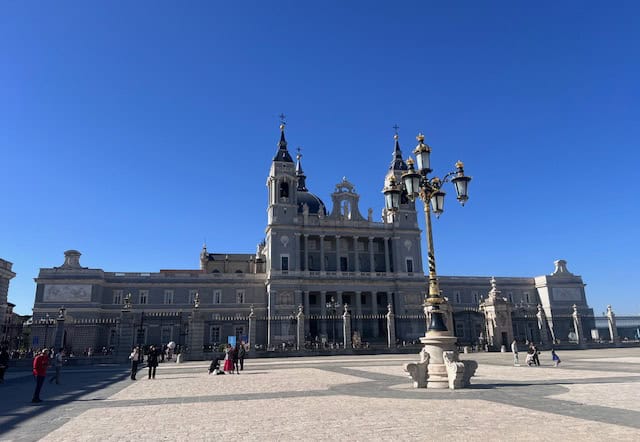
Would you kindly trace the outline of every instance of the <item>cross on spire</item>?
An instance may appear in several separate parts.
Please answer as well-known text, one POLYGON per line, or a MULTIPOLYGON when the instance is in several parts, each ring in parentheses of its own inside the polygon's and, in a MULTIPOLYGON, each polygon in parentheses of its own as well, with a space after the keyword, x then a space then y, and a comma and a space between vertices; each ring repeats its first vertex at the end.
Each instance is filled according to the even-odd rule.
POLYGON ((286 115, 283 113, 282 112, 279 116, 280 120, 282 124, 286 124, 286 115))
POLYGON ((391 127, 395 130, 395 135, 398 135, 398 131, 399 127, 396 123, 394 126, 391 127))

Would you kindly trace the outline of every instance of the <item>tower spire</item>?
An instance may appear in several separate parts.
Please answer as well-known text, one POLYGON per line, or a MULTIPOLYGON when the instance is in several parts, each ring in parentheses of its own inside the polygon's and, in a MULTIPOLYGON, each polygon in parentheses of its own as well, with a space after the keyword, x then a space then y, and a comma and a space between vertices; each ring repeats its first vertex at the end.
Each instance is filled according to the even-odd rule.
POLYGON ((297 161, 296 167, 297 187, 297 191, 309 191, 306 187, 306 177, 302 169, 301 160, 302 156, 300 147, 297 148, 297 153, 296 157, 297 161))
POLYGON ((407 166, 405 162, 402 157, 402 153, 399 144, 399 138, 398 131, 399 127, 397 124, 392 127, 395 129, 394 140, 395 140, 394 145, 394 151, 392 156, 392 160, 391 164, 389 168, 390 171, 404 171, 408 170, 407 166))
POLYGON ((280 121, 281 119, 280 128, 281 133, 280 138, 278 145, 278 150, 273 160, 274 161, 287 162, 294 163, 287 149, 287 142, 285 136, 286 117, 284 114, 280 114, 280 121))

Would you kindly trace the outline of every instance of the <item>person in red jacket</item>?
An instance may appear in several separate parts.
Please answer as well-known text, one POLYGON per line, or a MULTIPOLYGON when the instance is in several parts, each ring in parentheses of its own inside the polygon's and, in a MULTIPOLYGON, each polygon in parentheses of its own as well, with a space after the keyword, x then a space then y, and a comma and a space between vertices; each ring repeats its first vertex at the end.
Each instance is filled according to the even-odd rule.
POLYGON ((44 381, 46 377, 46 373, 49 363, 49 353, 48 349, 44 349, 33 359, 33 371, 34 377, 36 381, 36 388, 31 402, 35 403, 42 402, 40 398, 40 392, 44 381))

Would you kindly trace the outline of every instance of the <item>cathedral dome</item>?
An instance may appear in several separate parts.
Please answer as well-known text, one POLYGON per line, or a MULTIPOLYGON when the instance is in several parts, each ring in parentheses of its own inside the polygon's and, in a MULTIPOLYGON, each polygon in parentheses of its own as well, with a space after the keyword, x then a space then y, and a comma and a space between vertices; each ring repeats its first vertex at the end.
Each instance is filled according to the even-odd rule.
POLYGON ((324 204, 320 198, 307 191, 298 190, 297 194, 298 204, 298 213, 303 213, 303 205, 306 204, 309 209, 309 214, 319 214, 322 210, 322 215, 326 217, 326 209, 324 204))

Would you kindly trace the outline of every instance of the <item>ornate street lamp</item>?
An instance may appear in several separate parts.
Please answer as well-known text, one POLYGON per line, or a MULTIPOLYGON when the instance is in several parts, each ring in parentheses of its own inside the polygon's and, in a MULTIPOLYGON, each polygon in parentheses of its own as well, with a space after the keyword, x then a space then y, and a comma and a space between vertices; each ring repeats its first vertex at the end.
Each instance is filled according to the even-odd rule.
POLYGON ((455 345, 456 337, 448 335, 440 306, 446 302, 440 293, 437 277, 431 219, 431 210, 437 217, 443 213, 445 192, 441 189, 445 182, 451 181, 455 187, 458 201, 463 205, 468 199, 468 185, 471 178, 464 175, 464 165, 459 161, 455 164, 456 170, 446 174, 443 178, 428 176, 432 171, 430 164, 431 149, 424 141, 424 135, 417 135, 418 144, 414 151, 417 160, 418 170, 414 169, 414 160, 408 159, 406 163, 408 170, 401 175, 402 185, 397 184, 395 177, 391 176, 383 190, 387 210, 394 214, 400 207, 400 201, 407 200, 413 202, 418 198, 422 200, 425 215, 429 273, 428 278, 429 284, 428 295, 425 301, 425 311, 430 313, 430 324, 426 333, 420 340, 424 344, 420 362, 405 364, 405 369, 414 380, 414 386, 420 388, 460 388, 467 386, 477 367, 477 362, 468 360, 459 361, 455 345))
POLYGON ((458 201, 463 205, 468 199, 468 184, 472 177, 464 176, 464 165, 460 160, 455 164, 456 170, 447 174, 441 179, 437 177, 428 177, 431 172, 430 161, 431 148, 424 141, 424 136, 421 132, 417 137, 418 143, 414 151, 417 160, 418 170, 414 169, 414 162, 410 157, 407 161, 408 171, 402 174, 402 184, 398 184, 393 176, 389 178, 388 183, 383 190, 387 210, 395 212, 399 209, 401 198, 404 196, 413 202, 418 198, 422 200, 425 214, 427 237, 429 276, 429 289, 426 303, 431 309, 431 323, 429 329, 436 331, 447 331, 439 306, 445 301, 440 293, 436 270, 435 258, 432 233, 431 210, 438 217, 443 213, 445 193, 442 189, 443 184, 449 181, 453 183, 456 190, 458 201))

